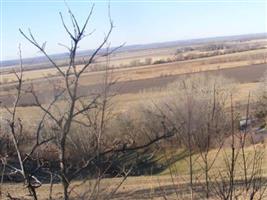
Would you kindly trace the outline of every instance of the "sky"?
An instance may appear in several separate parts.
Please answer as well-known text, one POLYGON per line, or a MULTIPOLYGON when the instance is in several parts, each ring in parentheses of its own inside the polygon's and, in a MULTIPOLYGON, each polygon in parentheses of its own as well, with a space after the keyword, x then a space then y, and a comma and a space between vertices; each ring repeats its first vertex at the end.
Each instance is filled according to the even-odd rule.
MULTIPOLYGON (((111 16, 115 26, 110 39, 111 46, 116 46, 125 42, 127 45, 136 44, 142 44, 199 38, 267 32, 267 0, 165 0, 112 0, 108 1, 102 0, 95 1, 81 0, 76 1, 68 0, 66 2, 76 16, 81 25, 87 16, 93 3, 95 4, 94 11, 87 28, 87 33, 95 30, 93 35, 83 40, 79 46, 79 50, 93 49, 102 41, 109 27, 108 8, 108 2, 110 2, 111 12, 111 16)), ((57 43, 69 45, 70 41, 61 23, 59 13, 61 11, 67 22, 69 19, 67 9, 63 0, 1 0, 1 37, 0 60, 18 59, 18 47, 21 43, 22 55, 24 58, 29 57, 41 56, 40 52, 25 40, 19 32, 20 27, 26 34, 29 27, 39 43, 47 42, 46 49, 49 54, 66 52, 66 49, 57 43)))

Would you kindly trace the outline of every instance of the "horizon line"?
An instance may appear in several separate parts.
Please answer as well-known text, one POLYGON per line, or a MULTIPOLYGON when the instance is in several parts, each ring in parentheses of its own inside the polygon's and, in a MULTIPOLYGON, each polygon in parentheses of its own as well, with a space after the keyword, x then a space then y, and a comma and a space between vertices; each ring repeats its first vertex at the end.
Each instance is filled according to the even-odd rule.
MULTIPOLYGON (((239 36, 245 36, 266 34, 266 38, 267 36, 267 30, 266 32, 248 33, 241 34, 227 35, 221 35, 206 37, 200 37, 196 38, 196 37, 186 39, 168 40, 160 42, 139 43, 135 43, 123 46, 122 47, 122 48, 134 46, 144 45, 152 45, 168 43, 173 42, 180 42, 192 40, 211 39, 232 37, 239 36)), ((31 56, 23 58, 22 60, 26 60, 30 59, 41 58, 46 57, 43 55, 39 55, 41 56, 31 56)), ((2 64, 5 62, 17 61, 20 60, 17 58, 12 59, 0 60, 1 65, 2 64)), ((51 53, 50 56, 54 56, 66 54, 69 52, 59 52, 57 53, 51 53)), ((82 52, 90 51, 94 51, 96 49, 94 48, 90 49, 81 50, 77 52, 78 54, 82 52)), ((115 48, 120 45, 115 45, 109 48, 111 48, 111 49, 115 48)), ((127 44, 127 43, 128 42, 124 43, 127 44)), ((105 49, 104 47, 103 49, 105 49)))

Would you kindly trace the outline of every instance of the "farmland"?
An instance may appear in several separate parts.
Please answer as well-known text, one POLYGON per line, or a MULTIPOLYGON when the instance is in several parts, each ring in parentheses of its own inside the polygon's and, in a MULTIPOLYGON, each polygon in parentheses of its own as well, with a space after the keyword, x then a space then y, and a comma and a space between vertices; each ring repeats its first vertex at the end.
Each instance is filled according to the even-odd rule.
MULTIPOLYGON (((206 74, 221 75, 234 80, 240 83, 247 83, 258 82, 266 69, 266 49, 256 49, 259 48, 264 48, 267 42, 266 39, 247 39, 241 42, 237 42, 231 38, 225 38, 225 42, 216 41, 216 38, 210 42, 206 43, 194 44, 183 47, 184 51, 181 55, 187 55, 189 51, 190 54, 195 55, 212 45, 231 44, 230 49, 235 49, 240 46, 245 45, 246 48, 252 47, 257 48, 237 53, 238 49, 231 53, 200 58, 192 59, 189 58, 184 61, 175 61, 179 47, 172 46, 168 48, 161 44, 162 48, 141 50, 134 50, 127 52, 122 51, 111 56, 108 66, 112 74, 112 79, 117 82, 113 89, 119 94, 136 93, 151 88, 158 88, 166 86, 167 84, 185 76, 197 74, 206 74), (165 56, 166 63, 158 64, 152 64, 153 60, 159 60, 165 56), (141 66, 135 65, 128 67, 125 63, 130 64, 138 59, 141 66), (185 50, 189 48, 198 49, 193 51, 185 50), (126 65, 121 67, 122 62, 126 65), (149 58, 149 62, 144 61, 149 58), (167 57, 171 60, 166 59, 167 57)), ((51 88, 49 84, 62 81, 58 76, 54 68, 43 69, 39 67, 36 70, 26 70, 23 75, 25 82, 25 87, 33 82, 36 88, 46 95, 50 93, 46 88, 51 88)), ((87 72, 81 77, 80 83, 80 94, 85 95, 92 90, 97 90, 103 82, 103 77, 105 73, 98 63, 94 65, 89 69, 99 69, 95 71, 87 72)), ((10 68, 6 68, 6 70, 2 70, 1 80, 2 82, 0 100, 4 102, 10 102, 11 96, 7 97, 12 91, 14 84, 15 77, 12 71, 6 71, 10 68)), ((32 104, 26 94, 23 104, 32 104)), ((105 63, 101 57, 99 62, 105 63)), ((210 52, 216 52, 214 49, 210 52)), ((66 67, 62 67, 63 71, 66 67)), ((76 67, 79 69, 79 65, 76 67)))
MULTIPOLYGON (((94 194, 96 186, 98 188, 97 199, 193 199, 188 192, 194 193, 194 199, 203 199, 206 194, 217 200, 219 195, 217 190, 223 182, 229 168, 226 161, 232 152, 237 159, 235 166, 235 192, 245 195, 242 190, 244 178, 242 165, 245 157, 253 160, 253 167, 247 166, 251 180, 257 182, 259 178, 265 183, 266 175, 265 134, 257 135, 253 132, 264 125, 261 131, 266 131, 266 117, 260 118, 246 133, 250 139, 243 144, 243 133, 236 124, 245 115, 256 115, 258 107, 258 100, 267 68, 266 59, 266 49, 267 41, 265 36, 256 37, 240 36, 220 39, 189 41, 179 46, 175 42, 158 44, 139 49, 121 50, 110 55, 110 61, 106 61, 101 54, 80 77, 76 95, 79 101, 75 104, 78 115, 87 101, 97 104, 75 119, 68 130, 67 145, 68 172, 80 172, 78 167, 85 165, 85 169, 99 170, 93 165, 101 161, 99 171, 106 173, 97 177, 89 170, 76 177, 69 186, 70 196, 81 200, 81 195, 94 194), (198 134, 211 134, 204 128, 207 124, 214 129, 214 142, 203 149, 198 134), (190 122, 185 120, 192 106, 192 122, 193 146, 188 145, 186 136, 188 130, 182 125, 190 122), (213 104, 216 120, 208 118, 213 104), (93 155, 95 163, 85 162, 89 155, 93 155), (98 155, 109 153, 104 160, 98 160, 98 155), (95 143, 93 135, 105 135, 95 143), (211 179, 209 183, 215 186, 207 189, 207 178, 211 179), (202 171, 206 163, 210 170, 202 171), (166 141, 156 141, 162 137, 166 137, 166 141), (188 182, 190 178, 194 180, 194 184, 188 182), (235 147, 237 151, 230 149, 231 145, 235 147), (105 85, 109 81, 113 82, 109 86, 105 85), (209 173, 209 177, 204 176, 204 172, 209 173), (259 168, 260 173, 253 171, 259 168), (175 135, 170 136, 174 129, 175 135), (237 141, 232 143, 235 136, 237 141), (221 176, 216 176, 219 171, 221 176), (105 95, 101 97, 103 90, 105 95), (173 115, 177 111, 179 115, 173 115), (206 190, 213 194, 207 194, 206 190), (190 172, 188 166, 192 167, 190 172), (252 142, 257 139, 257 143, 252 142), (191 100, 194 104, 190 105, 191 100)), ((20 98, 15 105, 18 85, 14 71, 19 73, 19 66, 15 65, 5 66, 1 73, 0 97, 3 140, 9 138, 5 132, 8 127, 4 118, 14 111, 17 118, 16 124, 23 122, 23 135, 18 135, 22 142, 19 146, 25 159, 29 159, 27 153, 35 140, 32 131, 42 119, 48 120, 41 127, 45 127, 44 138, 53 135, 59 131, 51 121, 59 116, 56 126, 66 119, 66 110, 73 97, 57 99, 57 91, 62 91, 66 96, 64 77, 46 61, 25 64, 20 98), (49 110, 52 104, 54 109, 49 110)), ((59 151, 57 141, 53 136, 53 142, 49 142, 37 152, 33 156, 26 168, 35 166, 35 157, 42 162, 40 171, 35 175, 43 181, 42 187, 36 189, 39 199, 47 199, 49 195, 56 199, 65 198, 59 178, 55 175, 60 168, 50 166, 59 164, 57 156, 59 151)), ((9 177, 2 175, 7 182, 1 185, 1 191, 8 199, 8 195, 29 199, 27 195, 28 191, 21 183, 11 183, 9 177)), ((68 70, 66 58, 56 61, 65 74, 68 70)), ((82 70, 83 66, 79 56, 76 70, 82 70)), ((69 76, 70 82, 75 79, 75 71, 69 76)), ((5 145, 12 149, 11 141, 7 139, 5 145)), ((7 160, 18 165, 13 159, 14 153, 7 160)))

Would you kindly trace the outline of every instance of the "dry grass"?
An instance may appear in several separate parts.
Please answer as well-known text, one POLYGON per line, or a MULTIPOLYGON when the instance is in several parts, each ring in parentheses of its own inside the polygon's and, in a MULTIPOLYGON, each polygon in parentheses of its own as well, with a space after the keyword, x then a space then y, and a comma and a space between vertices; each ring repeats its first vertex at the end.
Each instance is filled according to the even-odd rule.
MULTIPOLYGON (((113 199, 143 199, 142 197, 146 196, 146 198, 150 195, 155 197, 152 199, 162 199, 162 197, 156 197, 154 193, 156 189, 163 188, 175 185, 180 185, 181 190, 182 185, 187 183, 189 179, 188 170, 188 163, 186 155, 184 158, 178 161, 173 164, 168 168, 158 175, 148 176, 128 177, 127 179, 120 188, 117 192, 118 196, 113 199), (173 181, 170 175, 170 170, 171 168, 174 177, 173 181)), ((26 188, 21 184, 11 184, 7 183, 3 185, 3 197, 8 193, 15 197, 20 198, 30 199, 31 198, 26 196, 27 192, 26 188)), ((105 193, 112 191, 120 182, 123 178, 107 178, 102 180, 101 184, 101 188, 105 188, 105 193)), ((225 153, 225 155, 229 154, 230 149, 226 148, 222 150, 218 156, 213 168, 210 173, 218 173, 219 170, 223 170, 224 164, 223 158, 225 153)), ((194 176, 198 183, 203 182, 203 176, 201 176, 202 172, 200 165, 202 162, 200 157, 197 153, 193 157, 195 163, 194 166, 194 176)), ((77 186, 72 194, 74 198, 77 194, 81 194, 88 189, 94 180, 90 180, 83 184, 79 181, 74 182, 71 187, 77 186)), ((50 184, 45 184, 41 187, 37 191, 41 200, 47 199, 49 195, 50 188, 50 184)), ((53 186, 53 197, 56 199, 60 199, 62 196, 61 190, 62 191, 60 183, 53 186)), ((263 162, 263 171, 265 177, 267 174, 267 158, 265 155, 263 162)), ((168 152, 168 156, 178 156, 183 151, 171 151, 173 152, 168 152)), ((216 155, 217 149, 211 150, 209 155, 211 159, 216 155)), ((246 149, 247 155, 253 153, 253 147, 247 147, 246 149)), ((237 163, 237 172, 241 170, 241 165, 237 163)), ((258 145, 257 148, 265 149, 265 145, 258 145)), ((166 157, 162 157, 159 162, 165 162, 166 157)), ((238 173, 236 178, 242 178, 242 174, 238 173)), ((173 194, 170 194, 170 198, 173 194)))
MULTIPOLYGON (((169 63, 157 65, 151 65, 136 67, 131 67, 119 69, 114 69, 114 78, 120 80, 118 81, 137 80, 151 78, 162 76, 171 75, 175 75, 194 72, 198 72, 202 71, 222 69, 231 68, 261 63, 263 62, 263 59, 251 59, 251 56, 265 53, 266 51, 264 48, 259 50, 255 50, 237 53, 215 56, 211 57, 192 60, 169 63), (222 59, 222 58, 226 60, 223 62, 216 62, 217 59, 222 59), (239 59, 240 57, 241 61, 236 61, 233 59, 239 59)), ((48 69, 43 69, 27 71, 24 72, 24 80, 34 80, 39 79, 44 77, 48 77, 55 76, 57 71, 53 68, 48 69)), ((90 85, 99 83, 104 72, 88 72, 81 78, 81 85, 90 85)), ((15 76, 12 74, 2 74, 0 82, 3 83, 7 83, 11 82, 15 80, 15 76)), ((123 58, 122 60, 115 62, 123 62, 123 58)), ((67 67, 62 67, 63 71, 67 67)), ((78 68, 82 66, 78 66, 78 68)))
MULTIPOLYGON (((231 68, 249 65, 251 64, 250 56, 260 53, 266 52, 266 50, 257 50, 245 52, 218 56, 207 58, 197 59, 193 61, 187 61, 139 67, 118 69, 114 70, 114 78, 121 81, 147 79, 161 76, 174 75, 203 71, 231 68), (241 61, 234 61, 210 64, 219 58, 246 57, 248 58, 241 61)), ((151 176, 129 177, 117 193, 132 194, 141 191, 141 195, 152 194, 156 188, 174 184, 173 183, 169 174, 169 169, 165 169, 160 175, 151 176)), ((113 100, 115 113, 120 113, 136 107, 140 104, 146 104, 165 97, 170 92, 163 88, 156 88, 136 93, 128 93, 115 96, 113 100)), ((236 83, 236 89, 237 93, 233 96, 235 102, 242 104, 246 103, 248 94, 250 91, 253 95, 260 83, 248 83, 240 84, 236 83)), ((26 124, 31 125, 36 120, 40 119, 40 109, 36 107, 31 106, 27 107, 18 107, 18 115, 26 124)), ((170 167, 178 173, 175 179, 175 184, 179 184, 186 183, 188 179, 188 165, 187 158, 175 162, 170 167)), ((5 199, 5 195, 9 193, 13 196, 21 198, 32 199, 26 196, 27 192, 26 188, 21 184, 3 184, 3 194, 2 199, 5 199)), ((55 69, 41 69, 43 70, 27 71, 24 74, 24 78, 27 80, 39 79, 49 74, 52 75, 56 73, 55 69)), ((81 85, 92 85, 100 82, 103 76, 103 72, 90 72, 81 78, 81 85)), ((121 178, 103 179, 102 186, 111 190, 119 182, 121 178)), ((136 58, 140 59, 153 55, 159 59, 168 57, 169 50, 166 50, 160 54, 156 55, 151 52, 147 52, 142 55, 136 55, 136 58)), ((37 190, 41 199, 47 199, 49 192, 49 184, 45 184, 37 190)), ((194 161, 199 164, 194 165, 195 176, 202 177, 198 175, 202 173, 200 169, 201 160, 198 154, 194 154, 194 161)), ((55 184, 53 191, 53 196, 59 200, 62 196, 61 184, 55 184)), ((214 166, 215 172, 223 167, 223 150, 214 166)), ((80 194, 88 188, 88 184, 84 184, 75 190, 74 194, 80 194)), ((13 74, 5 74, 1 76, 1 81, 6 80, 10 81, 14 80, 13 74)), ((127 58, 126 54, 122 60, 119 59, 110 64, 117 62, 124 63, 130 62, 131 58, 127 58)), ((264 172, 267 176, 267 158, 265 155, 264 160, 264 172)), ((1 117, 5 116, 5 110, 0 107, 1 117)), ((209 155, 212 157, 216 154, 216 150, 212 150, 209 155)), ((261 60, 253 60, 254 64, 263 62, 261 60)), ((63 103, 59 101, 59 107, 64 107, 63 103)), ((248 152, 252 152, 252 148, 248 147, 248 152)), ((73 185, 80 185, 79 180, 73 185)), ((160 197, 156 197, 152 199, 163 199, 160 197)), ((176 151, 174 156, 180 152, 176 151)), ((128 199, 133 199, 130 195, 128 199)), ((226 149, 226 153, 230 150, 226 149)), ((0 94, 5 95, 4 92, 0 94)))
MULTIPOLYGON (((160 186, 165 186, 172 185, 171 179, 169 175, 165 175, 163 176, 150 176, 130 177, 126 180, 117 192, 117 193, 126 194, 122 199, 133 199, 130 197, 125 197, 139 191, 143 191, 145 196, 149 190, 152 194, 154 189, 160 186)), ((31 199, 31 197, 27 196, 28 192, 26 188, 21 184, 3 184, 3 200, 5 200, 5 195, 8 193, 17 198, 26 199, 31 199)), ((102 180, 101 186, 111 191, 121 180, 121 178, 110 178, 102 180)), ((38 194, 40 200, 48 199, 50 188, 50 184, 45 184, 37 190, 38 194)), ((53 188, 53 195, 54 199, 59 199, 63 196, 61 192, 62 190, 60 184, 55 184, 53 188)), ((89 181, 87 183, 83 184, 75 189, 72 196, 76 196, 77 194, 81 194, 88 189, 89 181)), ((80 185, 82 183, 79 181, 77 181, 72 184, 72 186, 76 185, 80 185)), ((183 183, 182 179, 180 179, 180 183, 183 183)), ((153 198, 156 199, 163 199, 161 198, 153 198)), ((178 176, 176 180, 179 180, 178 176)), ((115 198, 118 199, 120 198, 115 198)), ((143 198, 138 198, 141 199, 143 198)))
MULTIPOLYGON (((145 105, 156 101, 169 95, 169 91, 165 88, 151 88, 153 89, 143 91, 136 93, 131 93, 121 94, 114 97, 111 102, 114 106, 114 110, 117 114, 131 109, 136 107, 141 104, 145 105)), ((238 82, 235 86, 235 91, 239 91, 233 95, 234 101, 238 103, 242 104, 246 103, 249 92, 251 93, 253 97, 254 93, 259 86, 259 83, 248 83, 238 84, 238 82)), ((28 106, 26 107, 19 107, 17 112, 19 117, 25 121, 25 123, 29 122, 30 125, 33 120, 38 120, 41 115, 41 110, 34 106, 28 106)), ((4 108, 0 108, 1 116, 5 116, 6 112, 4 108)), ((63 102, 58 102, 58 107, 63 107, 63 102)))
MULTIPOLYGON (((217 156, 214 164, 210 172, 211 178, 213 173, 214 176, 215 175, 221 170, 222 171, 226 169, 224 158, 230 158, 231 151, 230 147, 226 147, 230 145, 225 144, 225 147, 217 154, 218 150, 216 149, 211 150, 208 155, 208 159, 213 160, 215 156, 217 156)), ((189 169, 188 171, 189 163, 189 157, 185 157, 185 158, 178 161, 171 165, 169 170, 168 168, 159 174, 163 175, 167 175, 170 173, 170 169, 177 174, 183 176, 181 177, 185 178, 190 175, 189 174, 189 169)), ((197 179, 201 180, 204 179, 204 175, 201 166, 205 166, 199 153, 193 155, 193 159, 194 163, 193 166, 194 176, 199 178, 197 179)), ((263 166, 262 168, 264 176, 267 176, 267 162, 266 149, 265 144, 256 144, 255 148, 264 152, 263 162, 263 166)), ((237 161, 236 169, 237 173, 236 173, 238 178, 238 175, 241 179, 242 177, 242 160, 241 151, 239 151, 239 155, 237 161)), ((245 153, 247 157, 251 156, 249 160, 253 157, 254 153, 254 148, 253 146, 249 146, 245 148, 245 153)), ((174 156, 180 156, 180 152, 174 151, 176 152, 168 152, 169 157, 174 156)), ((235 150, 238 151, 238 148, 235 150)))

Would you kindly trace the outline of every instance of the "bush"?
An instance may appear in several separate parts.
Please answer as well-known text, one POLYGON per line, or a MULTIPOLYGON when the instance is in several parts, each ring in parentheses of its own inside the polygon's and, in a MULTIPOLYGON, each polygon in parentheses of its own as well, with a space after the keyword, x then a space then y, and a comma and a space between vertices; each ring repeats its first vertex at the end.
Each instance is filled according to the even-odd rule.
POLYGON ((162 59, 159 60, 157 60, 152 63, 155 64, 162 64, 167 62, 169 62, 162 59))

